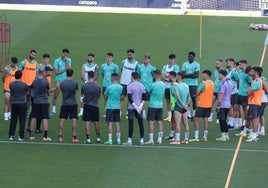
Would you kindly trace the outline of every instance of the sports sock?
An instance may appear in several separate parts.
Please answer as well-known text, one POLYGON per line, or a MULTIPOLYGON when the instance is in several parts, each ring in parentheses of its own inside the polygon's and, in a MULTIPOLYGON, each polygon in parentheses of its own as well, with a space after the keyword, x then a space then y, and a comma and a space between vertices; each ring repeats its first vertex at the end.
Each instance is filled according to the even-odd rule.
POLYGON ((213 117, 213 113, 210 113, 210 115, 209 119, 212 119, 213 117))
POLYGON ((191 117, 190 118, 192 117, 191 112, 191 110, 189 108, 187 112, 187 117, 191 117))
POLYGON ((193 114, 192 117, 196 116, 195 115, 196 110, 193 110, 193 114))
POLYGON ((142 110, 143 117, 146 117, 146 110, 142 110))
POLYGON ((249 129, 245 126, 243 130, 243 131, 245 134, 248 130, 249 129))
POLYGON ((180 141, 180 133, 176 133, 175 136, 175 141, 180 141))
POLYGON ((48 132, 49 131, 44 131, 44 137, 47 138, 48 132))
POLYGON ((83 108, 80 108, 80 114, 83 114, 83 108))
POLYGON ((263 133, 265 132, 265 126, 263 125, 264 126, 260 126, 260 132, 263 133))
POLYGON ((100 138, 100 133, 96 133, 96 137, 99 138, 100 138))
POLYGON ((112 134, 108 134, 108 141, 112 141, 112 134))
POLYGON ((168 117, 171 117, 172 116, 172 112, 170 111, 168 111, 168 117))
POLYGON ((163 132, 158 132, 158 139, 161 139, 162 141, 163 132))
POLYGON ((169 137, 174 137, 175 130, 174 132, 174 130, 170 130, 169 137))
POLYGON ((242 125, 242 118, 238 118, 238 123, 240 128, 242 125))
POLYGON ((77 138, 76 135, 73 135, 73 139, 76 139, 77 138))
POLYGON ((6 111, 4 114, 5 119, 6 118, 8 118, 8 113, 6 111))
POLYGON ((117 140, 120 140, 121 135, 120 131, 119 133, 116 133, 117 140))
POLYGON ((233 125, 235 129, 238 128, 239 120, 238 118, 234 118, 234 121, 233 125))
POLYGON ((197 139, 199 138, 199 131, 197 129, 195 132, 194 130, 194 135, 195 133, 194 138, 197 139))
POLYGON ((185 140, 187 140, 188 142, 189 138, 189 132, 185 132, 185 140))
POLYGON ((149 133, 149 141, 153 141, 153 133, 149 133))
POLYGON ((62 138, 62 135, 58 135, 58 138, 62 138))
POLYGON ((245 127, 246 121, 246 120, 243 120, 243 124, 245 127))
POLYGON ((90 135, 88 134, 86 134, 86 139, 89 139, 90 137, 90 135))
POLYGON ((234 118, 230 117, 228 119, 228 125, 233 126, 233 119, 234 118))
POLYGON ((31 129, 30 133, 30 137, 33 137, 33 131, 31 129))
POLYGON ((208 134, 208 130, 204 130, 204 133, 203 138, 207 138, 208 134))
POLYGON ((55 113, 56 113, 56 106, 52 106, 52 112, 55 113))
POLYGON ((6 112, 8 113, 8 117, 12 116, 11 115, 11 112, 6 112))
POLYGON ((224 132, 222 132, 221 135, 222 138, 226 138, 226 136, 224 132))

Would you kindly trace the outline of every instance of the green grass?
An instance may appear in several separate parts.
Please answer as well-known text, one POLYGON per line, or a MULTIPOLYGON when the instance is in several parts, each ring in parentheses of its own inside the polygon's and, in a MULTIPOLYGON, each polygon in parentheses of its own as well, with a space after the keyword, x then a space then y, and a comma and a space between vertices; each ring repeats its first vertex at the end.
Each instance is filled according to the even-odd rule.
MULTIPOLYGON (((186 59, 188 51, 195 51, 202 70, 207 69, 214 70, 214 61, 219 58, 233 57, 237 60, 242 59, 247 59, 251 65, 258 65, 262 51, 265 36, 265 32, 249 30, 249 23, 265 22, 266 18, 212 17, 203 16, 203 49, 202 58, 199 58, 199 16, 134 15, 124 14, 63 13, 53 12, 1 11, 1 14, 5 14, 11 24, 12 34, 11 55, 16 56, 21 60, 28 56, 29 49, 36 49, 38 53, 37 60, 41 61, 42 53, 49 53, 53 59, 59 56, 62 48, 69 47, 75 73, 75 79, 80 81, 80 69, 90 51, 96 54, 95 60, 99 65, 103 63, 107 52, 112 51, 115 55, 114 61, 118 64, 126 57, 126 50, 133 47, 136 51, 136 59, 141 62, 144 53, 149 52, 152 56, 152 62, 159 70, 167 62, 167 58, 170 53, 177 53, 177 63, 181 66, 186 59)), ((64 130, 65 143, 70 145, 41 144, 42 135, 36 135, 38 144, 9 144, 3 141, 7 141, 8 123, 1 120, 0 133, 1 168, 0 175, 0 187, 91 187, 224 187, 238 138, 234 136, 235 131, 230 132, 231 141, 224 143, 215 142, 215 138, 219 136, 219 126, 214 123, 209 124, 209 143, 191 143, 186 147, 178 146, 171 147, 167 141, 163 142, 163 147, 101 147, 97 145, 87 146, 69 144, 71 140, 71 131, 70 122, 66 122, 64 130)), ((266 160, 268 153, 267 138, 263 137, 256 143, 247 143, 243 141, 231 182, 231 187, 263 187, 268 174, 266 170, 268 165, 266 160)), ((50 130, 49 134, 56 143, 58 118, 54 117, 49 120, 50 130)), ((127 139, 127 121, 123 117, 121 122, 123 142, 127 139)), ((101 118, 101 137, 103 141, 107 139, 107 129, 103 118, 101 118)), ((83 122, 78 119, 78 137, 82 142, 84 138, 83 122)), ((134 143, 138 145, 138 128, 136 125, 134 143)), ((169 130, 169 124, 164 122, 165 136, 169 130)), ((145 137, 147 141, 147 122, 145 122, 145 137)), ((101 98, 101 115, 104 111, 103 102, 101 98)), ((193 136, 193 123, 190 122, 191 134, 193 136)), ((95 139, 93 126, 92 128, 93 143, 95 139)), ((264 69, 268 68, 265 60, 264 69)), ((59 112, 60 99, 57 110, 59 112)), ((101 84, 101 78, 97 81, 101 84)), ((264 75, 268 75, 264 70, 264 75)))

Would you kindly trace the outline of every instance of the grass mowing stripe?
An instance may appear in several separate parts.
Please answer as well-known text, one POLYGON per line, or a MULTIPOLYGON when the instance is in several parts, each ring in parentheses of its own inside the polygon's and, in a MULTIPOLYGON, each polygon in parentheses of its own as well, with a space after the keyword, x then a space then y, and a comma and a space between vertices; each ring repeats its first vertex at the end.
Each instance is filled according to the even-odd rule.
MULTIPOLYGON (((38 145, 45 145, 70 146, 74 146, 93 147, 113 147, 132 148, 146 148, 165 149, 180 149, 191 150, 195 150, 222 151, 235 151, 235 149, 229 148, 219 148, 211 147, 213 148, 196 147, 178 146, 179 147, 173 146, 160 146, 162 145, 154 146, 149 146, 151 145, 145 146, 134 145, 130 146, 118 145, 113 145, 95 144, 81 144, 63 143, 56 143, 52 142, 48 143, 40 142, 28 142, 10 141, 0 141, 0 144, 19 144, 38 145)), ((251 152, 268 153, 268 150, 256 150, 246 149, 242 149, 239 151, 246 152, 251 152)))

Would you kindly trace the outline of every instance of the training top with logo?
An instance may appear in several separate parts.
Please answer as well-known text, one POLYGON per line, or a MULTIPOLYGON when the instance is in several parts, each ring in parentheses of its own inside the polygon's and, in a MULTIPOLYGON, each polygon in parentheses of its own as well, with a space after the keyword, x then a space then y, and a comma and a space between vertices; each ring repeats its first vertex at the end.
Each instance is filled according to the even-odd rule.
MULTIPOLYGON (((137 81, 133 82, 131 82, 127 87, 127 94, 131 94, 132 96, 133 101, 138 107, 141 104, 142 100, 142 94, 146 92, 145 89, 144 85, 137 81)), ((132 104, 128 103, 128 109, 135 109, 132 104)))
POLYGON ((40 68, 38 64, 35 60, 32 60, 31 62, 27 59, 26 59, 22 61, 21 62, 19 66, 19 70, 22 70, 22 75, 21 80, 27 84, 27 86, 31 86, 33 81, 36 77, 36 73, 38 72, 40 68))
POLYGON ((10 91, 9 84, 14 81, 15 81, 15 73, 18 69, 18 68, 16 65, 14 68, 9 65, 8 64, 5 68, 4 66, 4 70, 6 70, 6 74, 5 77, 6 75, 4 82, 4 91, 10 91))
MULTIPOLYGON (((197 72, 201 71, 200 70, 200 65, 199 63, 195 61, 191 63, 188 61, 186 62, 184 62, 182 66, 182 71, 185 71, 186 74, 191 74, 197 72)), ((188 86, 198 86, 198 78, 185 78, 184 81, 188 86)))
POLYGON ((220 89, 219 93, 222 93, 223 95, 223 97, 221 103, 220 108, 229 108, 231 107, 231 103, 230 99, 232 94, 232 84, 230 80, 226 80, 224 81, 223 81, 220 87, 220 89))
POLYGON ((261 106, 262 90, 262 86, 263 88, 262 84, 263 84, 261 79, 259 78, 257 79, 256 79, 252 81, 251 86, 250 86, 253 91, 253 93, 249 96, 248 97, 248 104, 256 105, 261 106))
MULTIPOLYGON (((66 68, 66 64, 64 60, 60 57, 56 59, 55 58, 54 65, 54 69, 57 69, 59 71, 65 70, 66 68)), ((61 82, 65 80, 66 78, 67 80, 67 76, 66 72, 63 72, 63 73, 56 75, 55 78, 56 81, 61 82)), ((71 59, 69 58, 67 58, 67 62, 69 66, 70 68, 71 66, 71 59)))
MULTIPOLYGON (((181 70, 180 69, 178 65, 176 64, 171 64, 173 65, 168 64, 166 65, 164 65, 162 69, 162 74, 166 75, 167 77, 171 71, 173 71, 177 73, 181 70)), ((165 85, 165 88, 170 88, 170 82, 164 81, 165 85)))
POLYGON ((219 70, 215 69, 217 70, 214 70, 214 93, 218 94, 217 93, 219 92, 220 86, 222 82, 222 81, 219 77, 219 70))
POLYGON ((242 70, 240 70, 239 73, 239 86, 238 95, 244 96, 248 96, 248 93, 247 92, 249 87, 250 87, 252 79, 249 75, 242 70))
POLYGON ((83 102, 84 104, 92 106, 98 107, 99 105, 98 101, 101 93, 101 89, 100 85, 95 82, 88 82, 84 84, 83 85, 81 91, 82 89, 82 95, 84 95, 83 102))
POLYGON ((163 108, 163 101, 165 89, 165 85, 164 82, 160 81, 157 81, 153 83, 150 91, 149 92, 151 93, 149 102, 148 107, 153 108, 163 108))
POLYGON ((239 74, 236 69, 227 69, 227 73, 229 74, 226 75, 226 79, 230 80, 232 84, 232 95, 238 93, 238 83, 237 83, 239 79, 239 74))
POLYGON ((47 78, 37 78, 33 81, 32 86, 33 96, 32 96, 34 100, 33 102, 36 104, 48 104, 48 92, 50 88, 49 86, 49 82, 48 82, 47 78))
POLYGON ((211 108, 213 104, 213 100, 214 86, 214 82, 210 80, 206 80, 199 84, 198 89, 200 92, 199 96, 198 97, 198 104, 197 102, 198 107, 207 108, 211 108))
POLYGON ((65 79, 67 80, 65 80, 60 83, 60 87, 62 92, 62 105, 77 105, 76 94, 77 89, 78 91, 78 85, 77 81, 71 80, 65 79))
POLYGON ((151 87, 151 86, 153 83, 153 73, 156 69, 153 65, 149 64, 145 65, 146 64, 143 64, 139 66, 138 72, 140 76, 140 82, 143 84, 147 91, 149 91, 151 87))
POLYGON ((108 86, 105 91, 104 95, 108 96, 107 104, 106 105, 106 109, 120 109, 120 98, 122 94, 123 89, 122 85, 118 84, 113 84, 109 86, 108 86))
POLYGON ((134 60, 130 61, 127 59, 126 59, 122 61, 121 66, 121 71, 122 69, 121 74, 120 83, 124 85, 128 85, 131 81, 131 73, 137 71, 138 71, 139 67, 138 61, 134 60))
POLYGON ((103 87, 107 87, 111 85, 112 84, 112 80, 111 77, 112 73, 119 73, 119 68, 117 64, 113 63, 114 62, 109 63, 105 62, 107 63, 102 64, 101 68, 101 72, 103 75, 103 87))
POLYGON ((96 75, 97 74, 98 66, 98 65, 93 62, 89 63, 90 62, 87 62, 83 64, 82 68, 84 73, 83 76, 84 76, 83 78, 85 81, 86 83, 88 80, 88 73, 89 71, 93 71, 96 75))
POLYGON ((11 82, 9 86, 10 88, 11 100, 11 104, 19 104, 26 103, 26 97, 28 88, 26 84, 25 83, 21 81, 16 80, 12 82, 11 82))
MULTIPOLYGON (((175 97, 176 95, 176 88, 178 92, 180 98, 184 104, 187 104, 187 102, 189 94, 189 87, 186 83, 182 82, 180 83, 176 83, 171 91, 171 92, 175 97)), ((175 106, 177 106, 181 108, 184 108, 182 104, 181 104, 177 98, 176 97, 176 101, 175 106)))

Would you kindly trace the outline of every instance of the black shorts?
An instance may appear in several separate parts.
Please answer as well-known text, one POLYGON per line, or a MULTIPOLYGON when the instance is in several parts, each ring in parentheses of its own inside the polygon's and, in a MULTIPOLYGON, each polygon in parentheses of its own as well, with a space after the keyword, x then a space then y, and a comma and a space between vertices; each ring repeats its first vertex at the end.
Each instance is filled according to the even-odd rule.
POLYGON ((238 97, 238 93, 234 93, 236 94, 232 94, 231 97, 231 104, 233 107, 236 103, 237 104, 238 97))
POLYGON ((31 86, 27 86, 27 95, 26 96, 27 100, 30 100, 32 96, 31 95, 32 91, 32 87, 31 86))
POLYGON ((239 95, 237 96, 237 100, 236 104, 238 105, 247 106, 248 104, 248 96, 243 96, 239 95))
POLYGON ((217 101, 218 98, 218 93, 213 93, 214 96, 217 101))
POLYGON ((187 110, 181 107, 177 106, 175 106, 174 111, 178 111, 179 113, 183 114, 187 112, 187 110))
POLYGON ((136 117, 138 119, 144 118, 142 116, 142 113, 138 114, 137 110, 133 109, 128 109, 128 119, 134 119, 136 117))
POLYGON ((260 114, 261 106, 250 104, 249 105, 248 112, 248 116, 250 119, 254 119, 259 118, 260 114))
POLYGON ((209 108, 197 107, 195 114, 195 117, 200 118, 206 118, 210 117, 211 112, 211 108, 209 108))
POLYGON ((261 103, 260 116, 263 116, 264 115, 264 111, 267 105, 267 102, 263 102, 265 103, 261 103))
POLYGON ((106 122, 120 122, 120 109, 106 109, 106 122))
POLYGON ((49 104, 47 103, 43 104, 39 104, 33 103, 32 105, 32 109, 31 116, 32 118, 41 119, 49 119, 49 104))
POLYGON ((83 121, 96 122, 100 121, 99 120, 99 107, 92 106, 90 105, 84 104, 83 117, 83 121))
POLYGON ((60 111, 60 116, 58 116, 62 119, 78 119, 78 109, 77 111, 78 105, 62 105, 60 111))
POLYGON ((217 114, 217 118, 220 120, 226 120, 227 118, 227 116, 229 112, 229 108, 220 108, 219 112, 217 114))
POLYGON ((164 92, 165 98, 166 100, 170 100, 170 88, 165 88, 165 94, 164 92))
POLYGON ((103 86, 102 90, 102 94, 103 96, 106 90, 106 87, 103 86))
POLYGON ((190 97, 192 98, 196 98, 197 96, 197 88, 199 87, 195 86, 189 86, 190 97))
POLYGON ((121 84, 123 88, 122 93, 123 96, 126 96, 127 94, 127 85, 121 84))
POLYGON ((150 108, 149 106, 148 110, 147 119, 150 121, 162 121, 163 119, 163 109, 161 108, 150 108))
POLYGON ((149 101, 150 99, 150 93, 146 91, 145 96, 145 101, 149 101))

